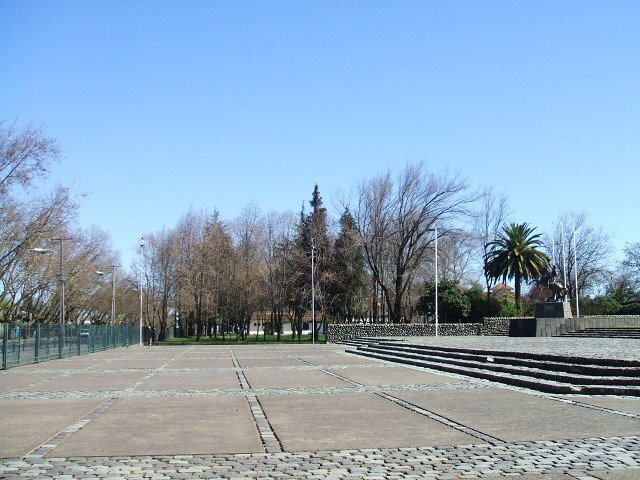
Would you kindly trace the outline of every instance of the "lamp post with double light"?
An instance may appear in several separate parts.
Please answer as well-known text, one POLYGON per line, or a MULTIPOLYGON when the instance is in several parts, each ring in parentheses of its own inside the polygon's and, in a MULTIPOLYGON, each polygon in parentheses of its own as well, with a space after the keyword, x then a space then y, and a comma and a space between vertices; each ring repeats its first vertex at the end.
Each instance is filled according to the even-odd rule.
MULTIPOLYGON (((59 306, 59 320, 60 324, 59 341, 59 358, 62 358, 63 354, 65 331, 64 333, 65 311, 65 286, 63 242, 66 240, 70 240, 70 238, 60 237, 58 238, 54 238, 53 241, 59 242, 59 281, 60 285, 59 306)), ((54 250, 50 248, 41 248, 37 247, 32 249, 32 251, 42 254, 46 254, 54 250)))
POLYGON ((94 271, 98 275, 103 276, 110 272, 111 276, 111 282, 112 286, 111 299, 111 321, 112 337, 114 348, 115 346, 115 295, 116 273, 116 269, 120 266, 119 265, 111 265, 111 271, 109 272, 98 270, 94 271))

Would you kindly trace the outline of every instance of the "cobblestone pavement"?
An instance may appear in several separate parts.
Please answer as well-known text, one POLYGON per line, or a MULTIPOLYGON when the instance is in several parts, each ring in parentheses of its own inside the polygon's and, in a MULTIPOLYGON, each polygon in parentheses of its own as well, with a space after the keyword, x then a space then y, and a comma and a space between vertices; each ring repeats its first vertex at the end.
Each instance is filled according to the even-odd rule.
POLYGON ((603 470, 609 478, 615 478, 616 473, 633 472, 640 474, 640 440, 637 436, 557 442, 532 442, 491 445, 487 444, 435 447, 387 449, 369 449, 317 452, 289 452, 225 455, 181 455, 171 456, 44 458, 30 457, 6 460, 0 464, 0 477, 5 478, 141 478, 162 479, 185 478, 306 478, 310 479, 331 478, 425 478, 444 479, 483 478, 488 476, 559 475, 580 479, 599 478, 603 470))
MULTIPOLYGON (((33 431, 21 454, 0 459, 0 478, 67 479, 88 478, 284 478, 337 479, 422 478, 451 479, 496 477, 546 480, 559 479, 640 479, 640 399, 599 397, 597 403, 589 396, 555 396, 415 367, 407 367, 345 354, 343 346, 313 346, 145 348, 123 349, 0 372, 0 455, 18 438, 36 409, 46 409, 61 402, 80 402, 88 408, 48 434, 33 431), (59 454, 71 445, 90 450, 93 442, 110 432, 108 419, 125 424, 147 411, 121 403, 139 399, 177 401, 218 401, 243 397, 254 430, 227 433, 259 439, 247 452, 184 454, 179 443, 172 454, 111 454, 95 456, 93 451, 72 456, 59 454), (450 395, 451 402, 466 402, 463 392, 489 392, 511 391, 495 398, 496 403, 515 396, 529 402, 527 408, 548 408, 548 404, 558 405, 567 416, 600 416, 622 426, 618 435, 585 436, 578 432, 570 438, 535 438, 525 441, 505 441, 504 432, 488 423, 466 422, 426 401, 418 405, 399 397, 417 394, 428 401, 430 395, 450 395), (305 426, 305 417, 291 423, 294 427, 279 419, 273 402, 288 402, 292 407, 330 397, 332 408, 341 409, 341 399, 362 398, 364 403, 353 415, 373 425, 385 419, 367 417, 367 409, 386 405, 385 417, 407 418, 407 422, 382 433, 377 447, 384 445, 384 441, 410 445, 382 448, 362 447, 300 451, 282 446, 294 443, 295 424, 305 426), (401 430, 416 424, 442 432, 455 432, 455 436, 433 437, 432 444, 418 444, 417 437, 403 436, 401 430), (189 380, 205 379, 218 379, 222 388, 191 388, 189 380), (96 388, 93 378, 128 378, 121 388, 111 388, 109 382, 96 388), (30 407, 17 423, 9 411, 26 401, 30 407), (162 377, 169 383, 157 389, 144 389, 162 377), (438 438, 464 438, 451 444, 438 443, 438 438)), ((627 342, 580 344, 572 345, 519 343, 500 338, 480 339, 479 349, 491 344, 508 350, 563 348, 585 357, 615 350, 617 358, 638 358, 627 342)), ((159 428, 149 429, 149 435, 168 435, 176 432, 159 428)), ((349 434, 350 425, 332 424, 337 439, 342 428, 349 434)), ((468 338, 457 338, 444 343, 470 346, 468 338)), ((505 405, 505 417, 521 410, 517 405, 505 405)), ((331 419, 331 411, 315 411, 316 417, 331 419)), ((512 424, 512 430, 526 430, 527 424, 512 424)), ((190 428, 188 422, 175 428, 190 428)), ((364 440, 348 440, 357 445, 364 440)), ((104 440, 107 449, 115 447, 104 440)), ((476 408, 472 401, 466 409, 476 408)))

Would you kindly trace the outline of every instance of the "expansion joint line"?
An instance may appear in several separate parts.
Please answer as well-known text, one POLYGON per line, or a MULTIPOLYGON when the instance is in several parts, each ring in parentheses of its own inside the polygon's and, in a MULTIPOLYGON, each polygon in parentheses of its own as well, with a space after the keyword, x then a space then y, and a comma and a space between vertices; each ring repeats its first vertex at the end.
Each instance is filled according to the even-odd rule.
POLYGON ((604 412, 627 417, 632 418, 640 419, 640 415, 628 412, 625 412, 605 407, 590 404, 571 399, 558 397, 551 395, 546 394, 542 395, 538 395, 544 398, 563 403, 565 403, 580 407, 586 408, 592 410, 604 412))
POLYGON ((167 367, 179 359, 191 350, 192 350, 196 347, 191 345, 191 347, 183 351, 159 367, 151 370, 146 376, 130 385, 123 392, 129 393, 133 392, 143 384, 154 376, 161 371, 165 370, 167 367))
POLYGON ((267 418, 261 405, 256 395, 251 391, 251 387, 245 376, 242 368, 236 358, 230 346, 229 351, 235 368, 238 379, 244 392, 244 395, 250 408, 252 415, 260 436, 266 453, 276 453, 283 452, 282 446, 267 418))
MULTIPOLYGON (((505 443, 504 441, 495 437, 491 436, 455 421, 406 401, 383 392, 372 392, 376 395, 384 399, 392 402, 415 413, 425 416, 433 420, 466 434, 482 440, 482 441, 492 445, 501 445, 505 443)), ((365 387, 365 385, 354 381, 346 377, 319 367, 319 370, 333 377, 358 387, 365 387)), ((318 367, 318 366, 301 358, 293 357, 281 352, 285 357, 293 358, 301 362, 318 367)))
POLYGON ((24 458, 41 458, 48 454, 52 450, 58 446, 70 436, 85 426, 90 422, 113 406, 119 400, 116 396, 98 406, 92 411, 73 424, 68 426, 59 433, 42 444, 24 456, 24 458))
MULTIPOLYGON (((96 418, 104 413, 115 405, 119 401, 119 397, 116 395, 100 405, 73 424, 66 427, 60 432, 24 456, 24 458, 42 458, 63 442, 69 437, 84 427, 96 418)), ((129 393, 133 391, 146 381, 152 377, 185 354, 188 350, 176 356, 160 367, 153 370, 139 381, 135 382, 122 391, 129 393)), ((83 371, 91 371, 88 369, 83 369, 83 371)))

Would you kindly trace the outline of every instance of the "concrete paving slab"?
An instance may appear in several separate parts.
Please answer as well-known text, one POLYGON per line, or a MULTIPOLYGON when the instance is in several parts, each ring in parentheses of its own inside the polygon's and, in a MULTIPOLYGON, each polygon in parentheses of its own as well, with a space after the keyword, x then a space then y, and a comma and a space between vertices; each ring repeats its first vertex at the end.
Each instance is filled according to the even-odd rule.
POLYGON ((6 458, 23 456, 48 440, 96 408, 104 400, 96 399, 0 399, 0 457, 6 458))
POLYGON ((228 348, 216 346, 203 346, 195 348, 186 351, 182 350, 180 357, 182 359, 217 360, 223 360, 230 359, 230 352, 228 348))
POLYGON ((252 388, 300 388, 347 387, 352 385, 329 375, 321 371, 315 370, 250 370, 243 372, 252 388))
POLYGON ((350 354, 344 354, 336 353, 331 355, 319 356, 312 358, 305 358, 306 361, 314 365, 320 366, 331 365, 378 365, 382 363, 382 361, 370 358, 358 356, 350 354))
POLYGON ((85 371, 57 376, 53 376, 47 381, 39 382, 31 386, 23 388, 23 391, 32 392, 43 391, 52 392, 75 391, 117 391, 122 390, 139 381, 146 375, 146 371, 132 372, 101 372, 97 374, 90 371, 85 371))
POLYGON ((596 478, 600 480, 636 480, 640 479, 640 468, 631 468, 633 469, 619 470, 603 470, 599 471, 589 472, 589 475, 596 478))
POLYGON ((140 385, 136 390, 145 391, 176 390, 200 390, 241 388, 237 375, 235 371, 230 370, 228 371, 204 371, 200 372, 178 371, 160 371, 140 385))
POLYGON ((308 451, 337 450, 357 448, 393 448, 419 446, 481 443, 479 440, 396 405, 374 394, 329 395, 296 395, 258 396, 268 419, 283 447, 287 451, 308 451))
POLYGON ((123 398, 112 407, 49 453, 48 457, 69 456, 109 456, 142 455, 233 453, 262 452, 262 445, 245 397, 148 398, 123 398))
MULTIPOLYGON (((568 480, 572 478, 639 479, 637 419, 558 402, 545 395, 534 396, 505 388, 459 388, 456 378, 342 353, 345 347, 336 345, 200 346, 181 347, 132 347, 44 363, 0 373, 0 447, 9 445, 31 450, 66 428, 65 435, 56 439, 60 443, 43 458, 9 458, 0 462, 0 478, 41 478, 67 475, 97 478, 139 476, 143 467, 147 476, 196 477, 216 476, 225 467, 237 478, 259 470, 291 478, 339 476, 345 467, 355 469, 349 478, 378 477, 386 470, 389 478, 403 478, 408 471, 429 478, 438 470, 447 479, 468 471, 482 472, 484 479, 499 471, 526 480, 568 480), (387 390, 394 397, 416 396, 409 401, 441 415, 490 435, 505 429, 507 437, 519 440, 493 445, 484 438, 471 437, 448 424, 446 418, 439 422, 376 395, 381 384, 395 385, 387 390), (256 403, 253 417, 233 369, 210 365, 231 360, 231 354, 254 365, 243 372, 252 387, 272 389, 259 397, 265 414, 256 403), (287 451, 264 454, 256 423, 269 439, 271 425, 287 451), (366 386, 336 391, 341 380, 309 367, 307 362, 327 368, 338 365, 334 372, 366 386), (28 390, 1 390, 16 373, 35 384, 28 390), (106 373, 113 378, 124 376, 107 387, 121 390, 111 401, 100 394, 106 373), (28 431, 35 410, 41 412, 46 429, 28 431), (126 390, 129 380, 150 375, 135 391, 126 390), (86 391, 77 399, 76 391, 86 378, 96 378, 95 389, 85 382, 86 391), (77 431, 77 421, 91 411, 88 424, 77 431), (57 415, 70 405, 72 414, 59 420, 57 415), (50 391, 57 380, 59 391, 50 391), (147 363, 153 369, 139 369, 147 363)), ((573 400, 625 411, 635 410, 638 398, 567 396, 573 400)), ((488 339, 497 344, 505 339, 488 339)), ((26 454, 14 451, 10 457, 26 454)))
POLYGON ((280 356, 273 358, 266 358, 246 357, 248 358, 237 357, 237 361, 242 368, 265 367, 276 367, 299 366, 305 365, 304 363, 296 359, 280 356))
POLYGON ((630 435, 640 435, 640 420, 559 402, 544 397, 502 388, 479 388, 466 390, 432 391, 427 394, 423 392, 391 392, 392 395, 487 434, 506 441, 553 440, 630 435))
POLYGON ((441 374, 432 373, 414 369, 398 366, 389 367, 385 365, 379 365, 381 367, 344 369, 335 370, 336 373, 358 383, 369 386, 392 385, 425 384, 450 383, 463 383, 466 381, 460 379, 441 374))
POLYGON ((170 363, 169 368, 173 369, 186 368, 233 368, 234 365, 231 357, 210 359, 199 357, 194 358, 182 357, 170 363))
POLYGON ((100 354, 87 354, 89 355, 84 355, 66 358, 65 359, 43 362, 36 364, 39 369, 47 369, 51 368, 60 369, 76 369, 81 370, 93 367, 100 361, 98 355, 100 354), (93 356, 96 358, 89 358, 93 356))
POLYGON ((106 359, 91 368, 92 370, 107 369, 132 369, 147 370, 160 368, 166 364, 170 359, 129 359, 125 358, 123 359, 106 359))
POLYGON ((47 373, 21 373, 14 369, 9 371, 0 371, 0 392, 14 391, 22 389, 34 384, 47 380, 53 376, 47 373))
POLYGON ((640 398, 636 397, 583 397, 567 396, 569 399, 588 404, 620 411, 633 414, 640 415, 640 398))
POLYGON ((345 348, 343 345, 331 344, 318 344, 314 346, 307 344, 305 345, 273 345, 275 350, 289 354, 316 355, 321 356, 336 352, 343 352, 345 348))
POLYGON ((273 348, 270 346, 241 346, 221 347, 216 347, 233 351, 233 353, 238 359, 245 358, 253 358, 257 359, 264 358, 281 358, 283 355, 279 353, 279 349, 273 348))

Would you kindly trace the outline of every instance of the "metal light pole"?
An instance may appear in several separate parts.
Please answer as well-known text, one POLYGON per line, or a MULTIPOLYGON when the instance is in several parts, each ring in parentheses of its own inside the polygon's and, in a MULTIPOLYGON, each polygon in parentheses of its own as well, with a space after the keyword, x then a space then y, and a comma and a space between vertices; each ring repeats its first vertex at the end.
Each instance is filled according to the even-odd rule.
MULTIPOLYGON (((140 271, 139 294, 140 303, 139 332, 139 338, 140 346, 143 346, 143 309, 142 278, 143 280, 142 265, 140 271)), ((141 254, 143 255, 145 244, 144 237, 141 237, 141 244, 140 242, 141 254)))
MULTIPOLYGON (((111 302, 111 325, 113 345, 115 346, 116 335, 115 334, 115 294, 116 272, 116 268, 120 266, 119 265, 111 265, 111 281, 112 285, 111 302)), ((105 275, 107 272, 96 270, 96 274, 101 275, 105 275)))
MULTIPOLYGON (((51 239, 58 242, 59 242, 59 278, 60 288, 59 319, 60 323, 59 342, 59 358, 62 358, 63 354, 65 333, 64 330, 65 308, 65 279, 64 274, 63 251, 63 242, 71 239, 64 237, 51 239)), ((49 253, 53 249, 47 248, 33 248, 32 251, 43 254, 49 253)))
POLYGON ((311 250, 312 270, 311 274, 312 296, 312 344, 315 344, 315 244, 312 239, 311 250))
MULTIPOLYGON (((567 282, 567 274, 566 276, 567 268, 567 264, 565 250, 565 232, 564 217, 561 224, 561 243, 562 255, 563 277, 563 285, 566 293, 567 282)), ((563 302, 566 301, 566 294, 563 298, 563 302)))
POLYGON ((575 218, 573 218, 573 242, 574 264, 574 269, 575 283, 574 290, 575 294, 576 312, 576 317, 578 318, 580 317, 579 310, 579 305, 578 282, 577 256, 576 235, 575 218))
POLYGON ((438 234, 437 227, 434 228, 435 240, 435 336, 438 337, 439 324, 438 309, 438 234))
POLYGON ((433 231, 435 236, 435 296, 435 336, 438 337, 439 324, 438 309, 438 230, 436 226, 435 228, 431 229, 426 229, 429 231, 433 231))
MULTIPOLYGON (((118 267, 115 265, 111 265, 111 281, 112 285, 111 300, 111 322, 112 326, 115 325, 115 269, 118 267)), ((100 271, 102 270, 97 270, 94 272, 98 275, 102 276, 110 272, 100 271)))

